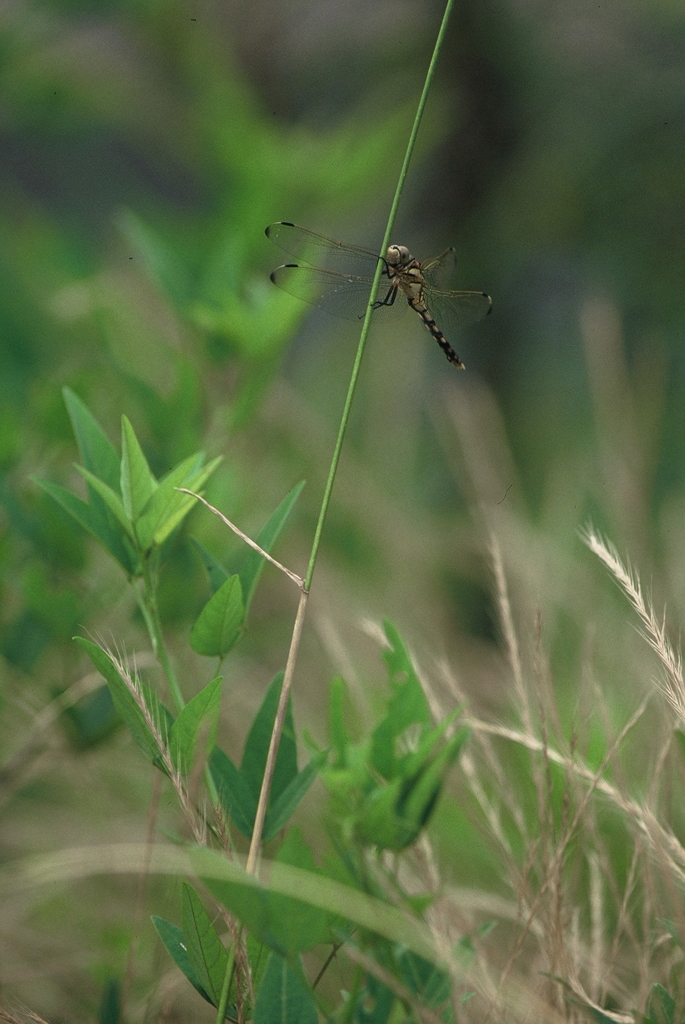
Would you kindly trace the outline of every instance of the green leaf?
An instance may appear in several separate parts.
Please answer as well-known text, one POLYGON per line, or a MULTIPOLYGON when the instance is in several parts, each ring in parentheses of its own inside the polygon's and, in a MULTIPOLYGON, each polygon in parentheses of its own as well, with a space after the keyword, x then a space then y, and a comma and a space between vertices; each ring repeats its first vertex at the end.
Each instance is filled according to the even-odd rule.
POLYGON ((683 941, 682 941, 679 929, 675 922, 668 919, 660 919, 663 924, 675 942, 683 949, 683 941))
POLYGON ((195 497, 179 492, 176 488, 183 487, 198 492, 222 460, 218 457, 201 470, 197 469, 199 455, 194 455, 182 462, 161 479, 157 488, 151 496, 136 525, 136 530, 142 549, 147 551, 153 543, 162 544, 185 517, 196 502, 195 497))
MULTIPOLYGON (((330 915, 325 911, 300 900, 274 893, 270 893, 270 910, 275 919, 287 925, 287 938, 283 939, 289 950, 297 952, 306 950, 319 943, 325 943, 331 941, 330 915)), ((304 841, 299 828, 290 828, 276 858, 276 863, 290 865, 318 875, 323 875, 316 867, 311 851, 304 841)))
POLYGON ((212 894, 235 916, 243 923, 250 933, 269 948, 285 955, 292 951, 288 948, 288 937, 284 930, 285 922, 277 918, 272 906, 269 890, 251 877, 246 875, 245 879, 237 881, 217 880, 210 878, 203 878, 204 883, 212 894))
POLYGON ((674 1024, 675 1000, 665 988, 658 983, 653 983, 648 1004, 648 1016, 657 1024, 674 1024))
MULTIPOLYGON (((390 989, 371 975, 367 973, 365 987, 356 993, 356 1015, 353 1019, 356 1024, 388 1024, 397 1018, 391 1018, 391 1012, 396 1003, 396 997, 390 989)), ((402 1012, 402 1019, 407 1016, 402 1012)))
POLYGON ((192 629, 190 639, 191 646, 195 652, 202 655, 223 658, 241 635, 244 618, 244 608, 240 578, 235 575, 230 577, 210 599, 200 613, 192 629))
POLYGON ((283 829, 325 763, 328 755, 328 751, 323 751, 315 756, 291 781, 275 800, 270 799, 263 830, 263 841, 267 842, 283 829))
POLYGON ((136 521, 149 500, 157 485, 130 422, 126 416, 122 416, 121 493, 125 512, 129 520, 136 521))
POLYGON ((126 724, 133 738, 152 762, 160 765, 161 751, 157 736, 167 746, 173 718, 168 710, 145 684, 140 683, 140 693, 147 711, 147 718, 109 654, 97 645, 81 637, 75 637, 76 642, 87 652, 96 669, 105 679, 109 686, 115 708, 126 724), (149 720, 154 724, 154 734, 150 726, 149 720))
MULTIPOLYGON (((284 674, 279 673, 267 690, 261 706, 254 719, 247 738, 241 764, 241 772, 256 798, 259 796, 284 674)), ((289 697, 271 788, 270 805, 275 802, 298 774, 296 742, 292 709, 292 703, 289 697)))
POLYGON ((76 702, 65 707, 61 717, 72 745, 78 750, 84 750, 94 746, 108 738, 114 731, 122 725, 121 719, 114 707, 109 688, 106 684, 85 695, 76 702))
POLYGON ((152 915, 151 920, 169 954, 193 986, 209 1004, 213 1003, 208 994, 203 988, 191 964, 187 950, 182 929, 160 917, 152 915))
POLYGON ((98 541, 101 545, 122 567, 130 575, 134 575, 137 567, 137 559, 125 535, 107 512, 106 507, 96 493, 94 497, 98 499, 98 505, 86 503, 72 492, 61 486, 33 476, 34 481, 77 522, 98 541))
POLYGON ((194 538, 191 538, 192 543, 198 552, 209 577, 210 585, 213 593, 217 591, 224 582, 229 578, 230 574, 212 554, 198 541, 194 538))
POLYGON ((64 387, 63 394, 74 432, 83 466, 114 490, 119 487, 120 461, 118 453, 88 409, 72 390, 64 387))
POLYGON ((428 759, 416 775, 404 783, 397 807, 397 812, 416 825, 418 831, 425 827, 435 807, 444 776, 457 759, 461 750, 469 735, 469 730, 465 728, 459 730, 434 756, 428 759))
MULTIPOLYGON (((256 543, 265 551, 269 553, 276 542, 304 485, 304 480, 293 488, 278 506, 256 538, 256 543)), ((263 555, 251 548, 246 554, 239 570, 246 614, 249 609, 259 578, 266 562, 263 555)))
POLYGON ((220 747, 215 747, 210 758, 210 771, 218 792, 219 799, 223 808, 233 823, 248 840, 252 836, 257 804, 257 798, 242 774, 220 747))
POLYGON ((445 774, 458 755, 469 734, 469 729, 460 730, 436 752, 430 751, 412 774, 405 776, 399 775, 386 786, 373 790, 362 807, 358 817, 356 832, 359 839, 383 849, 402 850, 415 841, 419 834, 426 826, 435 808, 445 774))
POLYGON ((213 680, 185 705, 179 713, 170 730, 169 743, 173 764, 185 776, 200 762, 204 763, 214 747, 215 743, 221 702, 222 686, 221 676, 213 680))
POLYGON ((76 464, 76 469, 84 478, 91 489, 95 491, 129 536, 134 539, 133 527, 129 517, 126 512, 123 501, 117 492, 112 489, 106 484, 83 467, 76 464))
POLYGON ((228 955, 209 917, 196 893, 188 884, 184 883, 182 887, 182 925, 183 935, 189 960, 202 988, 207 992, 213 1004, 218 1006, 228 960, 228 955))
POLYGON ((417 955, 411 951, 400 949, 396 954, 399 975, 404 984, 417 998, 424 1007, 437 1008, 445 1004, 450 997, 451 989, 449 976, 445 971, 426 959, 417 955))
POLYGON ((382 653, 389 670, 389 679, 392 695, 388 703, 386 716, 372 733, 372 761, 376 770, 387 779, 393 778, 396 770, 396 741, 405 729, 416 724, 428 727, 431 721, 427 700, 405 647, 395 627, 386 619, 384 626, 390 648, 382 653))
POLYGON ((257 992, 267 965, 270 952, 267 947, 254 936, 248 932, 246 939, 246 949, 252 978, 253 990, 257 992))
POLYGON ((253 1024, 317 1024, 318 1018, 315 1001, 309 989, 285 959, 273 953, 270 957, 256 997, 253 1024))
POLYGON ((106 982, 103 993, 98 1012, 98 1024, 118 1024, 120 1018, 121 1006, 121 988, 118 979, 112 978, 106 982))
POLYGON ((271 893, 290 897, 344 919, 362 928, 400 944, 429 959, 435 958, 434 941, 427 927, 414 917, 386 902, 332 878, 274 861, 269 865, 268 888, 217 851, 197 847, 187 851, 198 877, 225 907, 243 922, 256 938, 286 956, 289 951, 289 923, 276 916, 268 899, 271 893))
MULTIPOLYGON (((328 916, 324 909, 313 906, 306 900, 273 892, 258 882, 251 880, 251 876, 246 876, 244 881, 232 881, 203 878, 204 884, 229 911, 241 921, 256 939, 274 951, 286 956, 308 949, 319 943, 328 941, 330 937, 327 925, 328 916)), ((314 878, 320 877, 314 873, 306 874, 314 878)), ((272 870, 277 870, 278 865, 274 864, 272 870)))

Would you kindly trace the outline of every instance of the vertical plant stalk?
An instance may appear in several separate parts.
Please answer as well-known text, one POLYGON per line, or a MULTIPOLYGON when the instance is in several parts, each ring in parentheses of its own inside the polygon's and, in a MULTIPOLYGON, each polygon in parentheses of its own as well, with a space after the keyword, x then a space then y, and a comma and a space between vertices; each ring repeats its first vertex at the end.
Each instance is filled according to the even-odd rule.
POLYGON ((155 656, 159 662, 167 679, 170 692, 176 706, 177 711, 181 711, 185 704, 176 675, 165 645, 158 608, 156 594, 156 571, 150 564, 150 558, 144 557, 144 573, 143 577, 144 589, 142 593, 135 587, 135 593, 149 633, 155 656))
POLYGON ((289 652, 268 751, 246 866, 246 871, 250 874, 256 874, 257 865, 267 808, 277 755, 283 728, 288 701, 301 640, 309 594, 310 593, 302 587, 291 640, 289 652))
MULTIPOLYGON (((345 403, 316 528, 305 580, 305 590, 310 589, 324 523, 333 487, 366 342, 371 322, 371 317, 378 292, 384 264, 380 258, 377 264, 348 389, 345 403)), ((388 247, 396 216, 435 70, 446 32, 454 0, 447 0, 446 6, 421 94, 388 218, 380 252, 384 255, 388 247)))
POLYGON ((228 951, 228 958, 219 1001, 216 1020, 218 1024, 223 1024, 225 1018, 231 983, 234 975, 235 965, 235 945, 233 942, 228 951))
MULTIPOLYGON (((256 874, 266 812, 279 744, 299 650, 309 594, 321 539, 359 374, 384 265, 383 259, 379 258, 376 268, 345 401, 343 411, 316 527, 306 574, 301 593, 264 773, 246 867, 247 873, 256 874)), ((389 214, 381 247, 382 255, 387 250, 421 122, 453 6, 455 0, 447 0, 442 20, 422 90, 389 214)))
MULTIPOLYGON (((170 691, 178 712, 184 708, 185 703, 173 665, 165 644, 156 597, 156 581, 150 566, 146 560, 143 580, 144 586, 142 591, 134 582, 133 589, 150 637, 154 653, 167 679, 170 691)), ((218 808, 218 791, 207 765, 204 770, 205 783, 214 807, 218 808)))

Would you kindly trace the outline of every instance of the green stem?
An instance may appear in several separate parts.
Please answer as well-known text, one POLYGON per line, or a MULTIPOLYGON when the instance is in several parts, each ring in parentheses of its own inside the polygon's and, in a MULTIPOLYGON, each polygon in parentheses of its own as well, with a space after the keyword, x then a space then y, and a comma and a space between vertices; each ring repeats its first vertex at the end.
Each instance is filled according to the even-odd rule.
MULTIPOLYGON (((170 691, 178 712, 182 710, 186 703, 183 697, 174 668, 165 645, 156 597, 156 582, 153 575, 154 571, 147 558, 145 559, 143 580, 144 586, 143 591, 134 583, 133 589, 140 609, 146 624, 155 656, 160 664, 168 682, 170 691)), ((216 807, 218 803, 218 792, 207 764, 204 770, 205 782, 213 805, 216 807)))
POLYGON ((231 943, 224 977, 217 1011, 216 1024, 223 1024, 226 1014, 231 982, 233 976, 235 964, 235 944, 231 943))
MULTIPOLYGON (((340 425, 319 514, 305 580, 305 590, 310 589, 325 519, 329 504, 356 386, 370 325, 373 308, 378 292, 384 265, 383 261, 379 259, 376 269, 348 389, 340 425)), ((447 0, 444 13, 418 105, 391 207, 380 251, 383 255, 387 250, 417 137, 454 1, 447 0)))
POLYGON ((157 603, 155 571, 148 556, 143 561, 144 571, 143 575, 144 591, 142 595, 136 587, 136 595, 149 632, 155 655, 161 666, 167 679, 171 695, 178 711, 182 710, 185 704, 176 675, 165 645, 157 603))
MULTIPOLYGON (((306 575, 302 588, 280 695, 278 707, 265 767, 246 866, 247 873, 256 875, 261 845, 261 840, 277 753, 293 677, 299 651, 308 598, 325 519, 332 491, 370 324, 384 266, 383 259, 378 259, 345 402, 316 528, 306 575)), ((445 11, 417 109, 386 227, 381 252, 386 252, 423 113, 454 0, 447 0, 445 11)))

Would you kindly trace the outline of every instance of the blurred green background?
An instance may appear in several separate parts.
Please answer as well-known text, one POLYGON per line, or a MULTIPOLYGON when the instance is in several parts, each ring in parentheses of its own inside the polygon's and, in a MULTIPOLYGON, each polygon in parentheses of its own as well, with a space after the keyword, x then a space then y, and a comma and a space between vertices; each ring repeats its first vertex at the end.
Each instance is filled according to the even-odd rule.
MULTIPOLYGON (((172 0, 14 1, 0 11, 0 494, 2 753, 7 856, 79 840, 144 836, 143 804, 151 783, 122 733, 99 745, 83 724, 41 719, 42 708, 88 671, 70 638, 77 632, 118 638, 132 652, 144 651, 143 631, 120 571, 31 483, 31 474, 79 487, 70 465, 77 456, 60 389, 70 386, 117 441, 121 412, 129 417, 157 474, 197 449, 226 457, 206 496, 252 535, 298 479, 308 483, 277 556, 299 572, 305 566, 356 343, 355 328, 300 305, 271 285, 267 273, 285 259, 262 232, 280 218, 377 249, 442 9, 436 2, 334 0, 179 2, 172 0)), ((456 245, 460 286, 491 293, 494 315, 453 340, 468 369, 458 375, 414 318, 374 324, 318 567, 302 664, 298 719, 321 737, 328 678, 341 670, 362 690, 381 675, 366 621, 392 616, 440 687, 453 672, 480 707, 507 707, 490 563, 490 534, 497 536, 523 637, 532 638, 538 606, 556 680, 572 708, 594 619, 609 637, 626 614, 577 538, 589 518, 629 554, 677 623, 685 606, 685 249, 685 9, 674 0, 593 3, 569 0, 459 0, 454 14, 394 232, 420 259, 456 245)), ((285 658, 296 595, 275 573, 265 574, 249 633, 225 669, 232 696, 225 730, 240 744, 250 711, 285 658)), ((192 695, 208 678, 187 653, 188 628, 210 592, 199 560, 186 540, 190 532, 221 559, 240 547, 216 520, 198 509, 171 551, 163 582, 163 615, 192 695)), ((66 895, 28 927, 18 908, 4 984, 40 983, 44 1006, 91 1005, 94 995, 74 984, 60 960, 67 907, 66 895)), ((86 965, 95 986, 119 964, 131 921, 122 910, 120 924, 80 921, 67 945, 98 948, 86 965)), ((627 639, 602 665, 632 707, 626 665, 635 668, 637 640, 627 639)), ((119 882, 112 883, 111 908, 119 908, 119 882)))

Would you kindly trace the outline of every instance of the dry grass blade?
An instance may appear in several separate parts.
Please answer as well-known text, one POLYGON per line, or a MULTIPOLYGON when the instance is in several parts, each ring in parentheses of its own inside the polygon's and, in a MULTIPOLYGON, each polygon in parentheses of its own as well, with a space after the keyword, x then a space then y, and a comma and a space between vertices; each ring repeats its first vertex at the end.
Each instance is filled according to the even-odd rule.
POLYGON ((151 712, 145 699, 140 679, 135 668, 130 669, 124 657, 108 648, 100 641, 101 645, 111 659, 124 683, 135 701, 158 748, 162 762, 177 795, 180 804, 195 841, 202 846, 206 844, 207 837, 204 817, 200 817, 195 813, 190 795, 181 773, 175 766, 160 723, 151 712))
POLYGON ((638 577, 628 564, 623 563, 614 545, 604 539, 589 526, 581 534, 582 539, 607 568, 630 601, 642 624, 641 634, 660 659, 664 672, 661 677, 657 677, 654 681, 680 719, 682 725, 685 725, 685 684, 683 680, 682 661, 680 654, 672 646, 666 634, 665 618, 658 619, 651 605, 644 598, 638 577))

